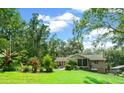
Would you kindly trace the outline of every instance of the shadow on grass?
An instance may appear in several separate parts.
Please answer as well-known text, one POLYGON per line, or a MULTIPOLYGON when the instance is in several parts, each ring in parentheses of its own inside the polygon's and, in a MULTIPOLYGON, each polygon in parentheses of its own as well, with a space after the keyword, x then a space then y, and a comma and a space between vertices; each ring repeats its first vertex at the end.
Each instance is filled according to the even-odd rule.
POLYGON ((90 84, 112 84, 110 82, 103 80, 99 80, 93 77, 91 77, 87 76, 86 78, 88 79, 83 81, 85 82, 83 83, 90 84))

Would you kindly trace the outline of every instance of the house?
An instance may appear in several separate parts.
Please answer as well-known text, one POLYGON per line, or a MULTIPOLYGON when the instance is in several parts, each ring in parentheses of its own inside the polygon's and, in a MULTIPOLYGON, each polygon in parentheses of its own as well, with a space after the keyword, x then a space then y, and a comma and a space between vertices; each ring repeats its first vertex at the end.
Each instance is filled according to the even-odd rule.
POLYGON ((77 67, 81 68, 79 67, 81 67, 85 69, 94 70, 98 70, 96 71, 105 73, 107 71, 107 67, 105 63, 105 59, 106 60, 102 55, 89 55, 77 54, 73 54, 75 55, 71 55, 67 57, 57 57, 55 60, 55 61, 58 65, 58 66, 62 68, 63 67, 64 67, 66 62, 69 60, 75 60, 73 61, 77 62, 77 67))
POLYGON ((65 65, 65 64, 68 60, 68 58, 66 57, 57 57, 55 60, 55 61, 59 67, 59 68, 63 68, 65 65))

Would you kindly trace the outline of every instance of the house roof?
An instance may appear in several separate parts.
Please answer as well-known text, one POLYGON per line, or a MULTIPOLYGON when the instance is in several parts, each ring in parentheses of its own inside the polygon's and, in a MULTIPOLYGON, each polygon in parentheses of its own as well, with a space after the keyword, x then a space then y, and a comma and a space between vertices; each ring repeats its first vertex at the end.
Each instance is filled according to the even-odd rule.
POLYGON ((55 60, 56 62, 61 61, 67 61, 67 57, 57 57, 55 60))
POLYGON ((89 59, 92 60, 107 60, 101 55, 81 55, 84 56, 84 57, 89 59))
POLYGON ((55 61, 66 61, 70 58, 73 58, 71 59, 79 57, 82 58, 80 57, 85 58, 91 60, 107 60, 101 55, 89 55, 77 54, 73 54, 75 55, 71 55, 67 57, 57 57, 55 61))
POLYGON ((90 55, 78 54, 73 54, 75 55, 71 55, 68 57, 72 57, 72 58, 76 56, 78 56, 86 58, 90 60, 107 60, 101 55, 90 55))

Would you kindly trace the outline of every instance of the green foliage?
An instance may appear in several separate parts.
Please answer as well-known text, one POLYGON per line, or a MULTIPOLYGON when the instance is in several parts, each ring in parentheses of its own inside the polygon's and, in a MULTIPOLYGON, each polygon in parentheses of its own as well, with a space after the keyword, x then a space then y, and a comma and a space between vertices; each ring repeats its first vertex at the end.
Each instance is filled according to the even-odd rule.
POLYGON ((10 71, 16 71, 16 68, 14 66, 10 65, 11 66, 5 66, 2 68, 3 72, 10 71))
POLYGON ((1 67, 8 67, 12 65, 13 61, 12 59, 18 55, 17 53, 13 52, 12 53, 9 49, 5 49, 7 50, 3 50, 5 51, 2 53, 4 57, 3 61, 1 65, 1 67))
POLYGON ((76 61, 70 60, 66 63, 70 65, 71 65, 72 68, 74 69, 74 67, 78 64, 75 62, 76 61))
POLYGON ((65 70, 72 70, 73 69, 71 65, 67 64, 65 66, 65 70))
POLYGON ((119 69, 122 70, 120 71, 124 72, 124 67, 119 69))
POLYGON ((18 64, 28 65, 29 58, 28 53, 26 50, 23 50, 19 52, 17 57, 13 58, 18 61, 18 64))
MULTIPOLYGON (((0 66, 1 66, 4 60, 4 58, 3 57, 0 57, 0 66)), ((1 68, 1 67, 0 67, 1 68)))
POLYGON ((53 72, 53 68, 51 67, 47 68, 47 71, 45 72, 53 72))
POLYGON ((31 72, 31 67, 29 66, 23 66, 23 68, 21 68, 21 71, 24 72, 31 72))
MULTIPOLYGON (((89 68, 79 67, 80 70, 92 71, 88 69, 89 68)), ((94 70, 94 72, 95 72, 95 71, 94 70)))
POLYGON ((47 55, 43 58, 43 63, 45 67, 50 67, 52 64, 52 60, 51 56, 47 55))
POLYGON ((4 36, 8 38, 9 38, 10 34, 11 33, 18 29, 19 27, 20 22, 21 24, 21 18, 18 11, 17 10, 13 8, 14 9, 10 8, 6 9, 8 8, 3 9, 5 8, 1 9, 0 10, 0 21, 1 19, 0 24, 0 29, 1 27, 0 31, 1 29, 0 34, 1 35, 2 34, 4 36))
POLYGON ((69 60, 66 65, 65 68, 65 70, 71 70, 76 68, 77 63, 73 60, 69 60))
POLYGON ((120 65, 124 65, 124 61, 123 63, 124 57, 124 53, 123 49, 117 49, 111 48, 104 51, 104 56, 105 56, 107 60, 105 61, 109 62, 109 65, 115 66, 120 65))
POLYGON ((84 47, 83 46, 82 42, 79 41, 75 39, 71 39, 66 42, 68 42, 65 48, 65 49, 67 53, 67 55, 70 55, 83 52, 84 47))
MULTIPOLYGON (((118 8, 91 8, 93 9, 88 9, 88 10, 83 12, 83 14, 82 18, 78 21, 74 21, 75 26, 73 32, 75 34, 76 34, 78 39, 83 37, 81 36, 83 35, 90 34, 90 32, 94 30, 98 30, 99 32, 100 28, 105 29, 109 30, 103 34, 98 36, 99 37, 95 37, 97 38, 97 43, 106 43, 106 41, 110 41, 110 40, 114 43, 118 45, 116 46, 123 45, 124 39, 123 37, 124 33, 124 29, 123 31, 124 27, 123 25, 124 19, 124 9, 118 8)), ((100 30, 103 31, 105 30, 100 30)))
POLYGON ((58 50, 60 41, 57 37, 55 33, 50 39, 48 43, 48 47, 49 45, 48 50, 49 54, 51 55, 54 60, 55 58, 58 54, 58 52, 57 54, 58 50))
POLYGON ((42 22, 43 21, 38 20, 38 18, 39 14, 35 13, 31 15, 33 16, 28 25, 28 27, 26 39, 28 42, 26 43, 27 47, 28 48, 26 48, 28 52, 30 57, 35 56, 37 56, 39 58, 45 56, 47 51, 47 45, 46 41, 49 35, 49 27, 42 22))
POLYGON ((84 70, 84 68, 82 67, 78 68, 81 70, 84 70))
POLYGON ((119 74, 120 77, 124 77, 124 72, 120 73, 122 74, 119 74))
POLYGON ((32 67, 32 72, 35 73, 37 72, 39 65, 39 61, 37 57, 33 57, 29 59, 29 61, 32 67))
POLYGON ((53 64, 51 56, 50 57, 47 53, 46 57, 45 55, 43 59, 43 64, 46 70, 46 72, 47 72, 51 71, 53 64))
POLYGON ((18 11, 17 10, 17 9, 12 8, 14 9, 9 8, 11 9, 7 8, 9 9, 5 8, 6 9, 2 8, 4 9, 0 9, 0 21, 1 19, 0 24, 0 38, 4 38, 4 41, 3 39, 1 40, 6 42, 4 42, 3 42, 1 46, 3 47, 4 46, 6 47, 2 49, 11 48, 9 49, 13 48, 14 44, 12 43, 15 42, 15 33, 16 33, 20 32, 18 31, 20 27, 20 25, 22 22, 22 20, 18 11), (6 43, 6 46, 5 44, 6 43))
POLYGON ((0 52, 4 51, 3 50, 8 48, 9 46, 9 41, 8 40, 4 38, 0 38, 0 52))
POLYGON ((53 66, 55 69, 58 68, 58 64, 55 62, 53 62, 53 66))
POLYGON ((40 72, 44 72, 44 70, 41 66, 40 68, 40 72))

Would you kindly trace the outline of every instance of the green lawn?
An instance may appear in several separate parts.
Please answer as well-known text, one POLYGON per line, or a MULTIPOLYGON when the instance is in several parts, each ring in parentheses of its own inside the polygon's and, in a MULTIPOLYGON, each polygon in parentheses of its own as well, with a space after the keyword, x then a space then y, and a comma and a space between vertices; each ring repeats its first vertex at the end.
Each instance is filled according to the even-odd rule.
POLYGON ((91 72, 83 71, 56 71, 52 73, 29 73, 13 72, 8 72, 0 73, 0 83, 5 84, 11 83, 12 84, 39 84, 37 83, 44 84, 81 84, 85 83, 88 84, 93 83, 97 84, 106 83, 117 83, 119 84, 124 83, 124 78, 116 76, 104 74, 95 73, 91 72))

